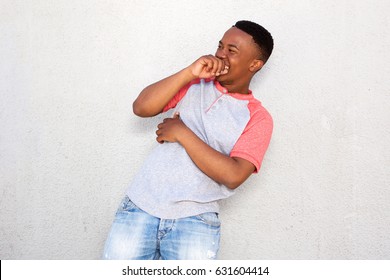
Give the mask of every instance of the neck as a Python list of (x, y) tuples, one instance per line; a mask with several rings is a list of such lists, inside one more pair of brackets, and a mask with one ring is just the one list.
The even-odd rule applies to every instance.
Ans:
[(231, 84), (227, 82), (220, 82), (221, 86), (225, 87), (227, 89), (229, 93), (236, 93), (245, 94), (249, 94), (249, 83), (244, 84), (240, 85), (241, 84), (235, 84), (231, 83)]

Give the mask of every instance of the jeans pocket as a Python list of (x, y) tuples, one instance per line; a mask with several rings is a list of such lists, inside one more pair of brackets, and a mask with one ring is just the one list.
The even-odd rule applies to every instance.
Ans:
[(203, 213), (196, 216), (195, 217), (199, 220), (208, 225), (212, 227), (220, 227), (221, 223), (218, 217), (218, 214), (214, 212), (206, 212), (208, 213)]

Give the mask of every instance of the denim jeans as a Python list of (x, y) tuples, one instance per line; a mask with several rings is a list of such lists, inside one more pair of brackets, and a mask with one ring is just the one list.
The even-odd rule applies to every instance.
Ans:
[(103, 259), (150, 260), (156, 259), (171, 260), (199, 260), (216, 259), (219, 247), (220, 235), (220, 222), (216, 213), (211, 212), (189, 217), (177, 219), (161, 219), (150, 215), (139, 208), (126, 196), (122, 201), (120, 206), (116, 214), (104, 248)]

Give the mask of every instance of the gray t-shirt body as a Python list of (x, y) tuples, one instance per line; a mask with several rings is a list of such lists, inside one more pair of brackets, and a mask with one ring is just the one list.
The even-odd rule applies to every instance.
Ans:
[[(219, 212), (218, 201), (233, 195), (234, 191), (216, 182), (205, 174), (196, 166), (182, 146), (177, 143), (166, 143), (156, 145), (127, 189), (126, 194), (139, 208), (154, 216), (166, 219), (174, 219), (196, 215), (207, 212)], [(197, 136), (214, 149), (226, 155), (230, 155), (231, 151), (244, 130), (251, 116), (248, 103), (255, 98), (251, 94), (247, 95), (230, 94), (218, 84), (212, 81), (199, 80), (198, 82), (190, 85), (175, 107), (175, 111), (180, 113), (180, 118)]]

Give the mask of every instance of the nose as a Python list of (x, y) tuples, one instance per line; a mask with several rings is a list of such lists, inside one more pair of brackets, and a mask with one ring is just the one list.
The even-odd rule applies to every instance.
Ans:
[(218, 48), (215, 55), (216, 57), (222, 59), (226, 58), (226, 54), (224, 48)]

